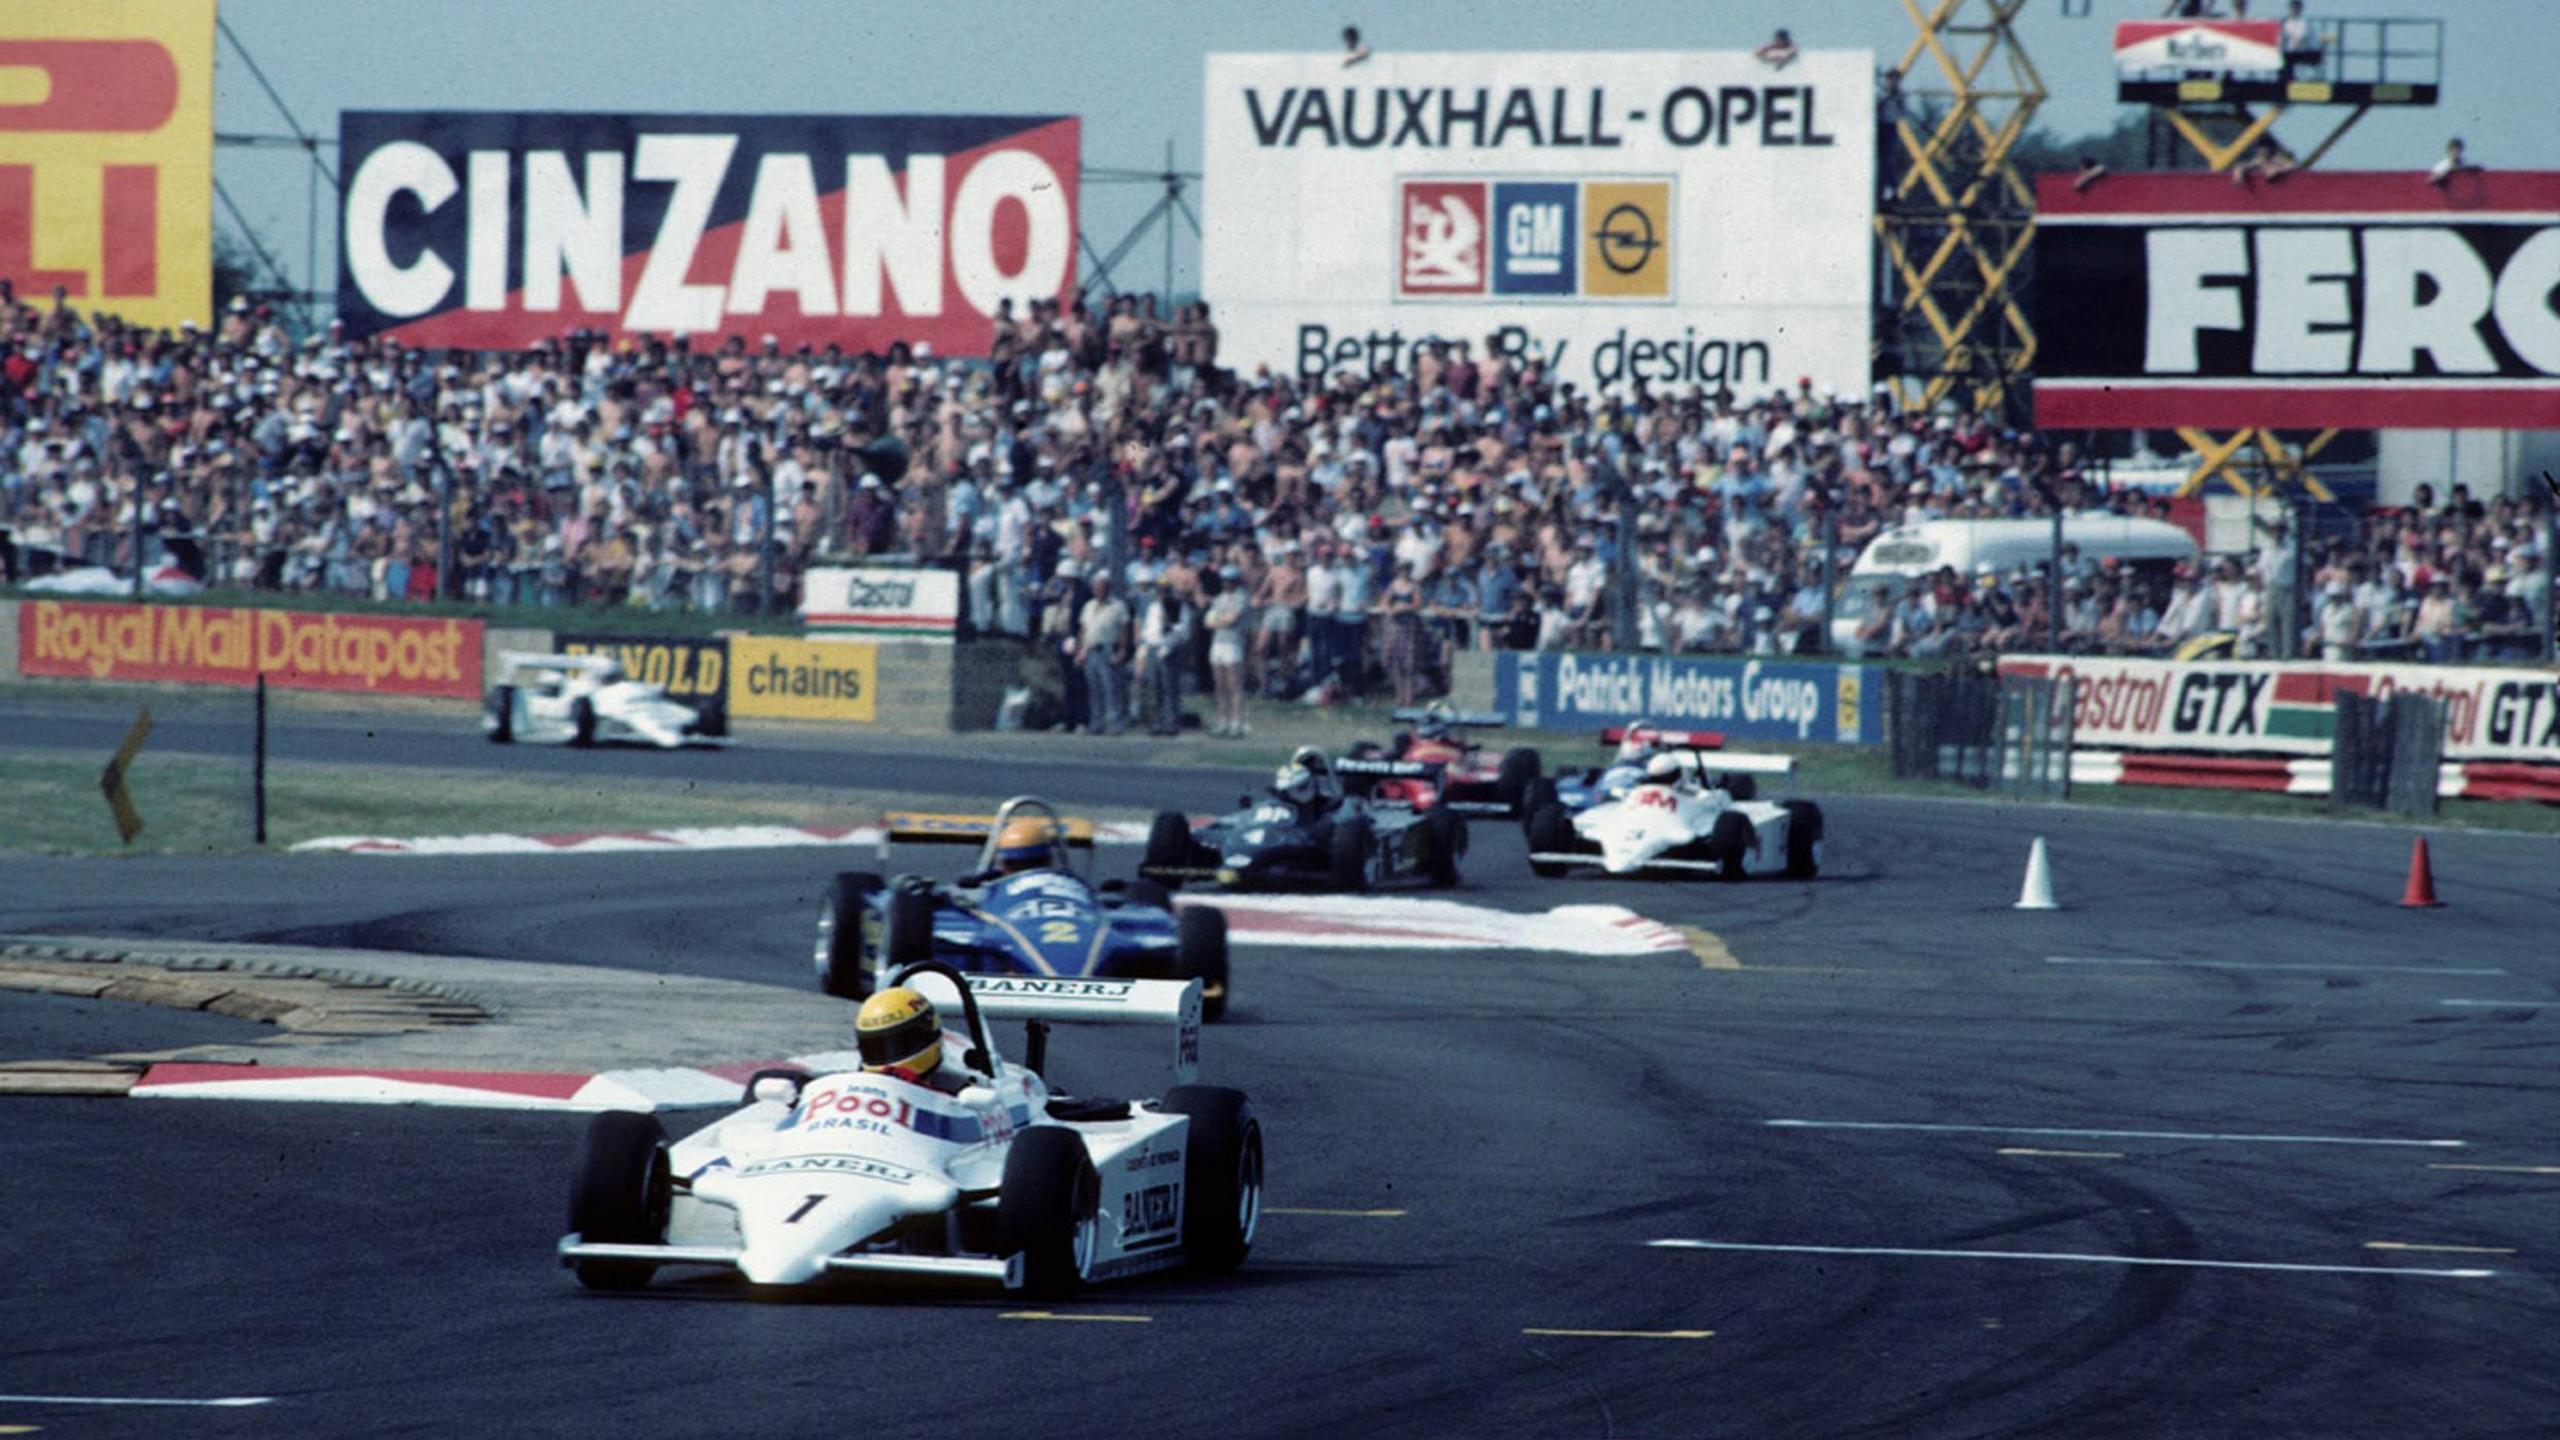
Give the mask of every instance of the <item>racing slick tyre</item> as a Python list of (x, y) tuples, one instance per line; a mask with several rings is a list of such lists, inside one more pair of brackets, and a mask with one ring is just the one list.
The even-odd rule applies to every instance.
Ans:
[(934, 899), (928, 883), (907, 875), (890, 885), (885, 898), (880, 948), (884, 973), (934, 957), (933, 929)]
[(1168, 886), (1143, 876), (1129, 882), (1121, 892), (1124, 905), (1138, 905), (1170, 910), (1174, 907)]
[(1163, 811), (1155, 816), (1150, 827), (1142, 860), (1141, 874), (1160, 883), (1169, 890), (1179, 888), (1184, 877), (1178, 872), (1192, 868), (1195, 846), (1187, 817), (1177, 812)]
[(1524, 790), (1518, 813), (1525, 835), (1538, 812), (1549, 805), (1560, 805), (1560, 798), (1554, 780), (1541, 775), (1532, 778)]
[(1054, 1299), (1072, 1295), (1089, 1277), (1100, 1246), (1099, 1180), (1080, 1134), (1064, 1127), (1043, 1125), (1019, 1131), (1007, 1153), (998, 1196), (998, 1253), (1023, 1257), (1023, 1289), (1031, 1298)]
[(487, 737), (492, 744), (509, 744), (515, 739), (513, 731), (516, 687), (509, 685), (500, 685), (491, 692), (485, 701), (489, 714)]
[[(613, 1244), (656, 1244), (664, 1240), (671, 1206), (671, 1173), (663, 1131), (655, 1116), (627, 1111), (606, 1111), (592, 1118), (581, 1147), (571, 1197), (569, 1225), (584, 1241)], [(580, 1260), (573, 1265), (577, 1282), (592, 1290), (625, 1291), (646, 1287), (657, 1266), (646, 1261)]]
[(597, 741), (597, 717), (592, 701), (583, 697), (573, 702), (572, 711), (573, 734), (571, 744), (581, 748), (592, 747)]
[(1255, 1237), (1262, 1205), (1263, 1145), (1259, 1124), (1248, 1098), (1240, 1091), (1219, 1087), (1190, 1085), (1171, 1088), (1157, 1107), (1159, 1111), (1191, 1117), (1185, 1155), (1185, 1195), (1182, 1242), (1187, 1266), (1197, 1273), (1230, 1273), (1244, 1262)]
[(1521, 747), (1507, 751), (1501, 760), (1496, 779), (1496, 799), (1507, 813), (1526, 815), (1528, 811), (1524, 808), (1533, 782), (1541, 778), (1542, 760), (1536, 749)]
[(1722, 786), (1734, 802), (1750, 801), (1757, 798), (1756, 776), (1745, 774), (1728, 774), (1722, 777)]
[(1227, 1007), (1229, 984), (1229, 952), (1227, 922), (1223, 911), (1204, 905), (1194, 905), (1178, 912), (1176, 978), (1180, 980), (1200, 979), (1202, 990), (1202, 1018), (1211, 1023), (1221, 1019)]
[(1790, 878), (1813, 879), (1818, 873), (1818, 845), (1823, 836), (1823, 816), (1818, 804), (1805, 800), (1790, 800), (1781, 803), (1789, 817), (1785, 873)]
[(730, 732), (728, 710), (725, 698), (715, 697), (705, 701), (696, 707), (698, 718), (692, 732), (699, 736), (716, 738), (729, 736)]
[(870, 995), (875, 979), (872, 957), (864, 952), (864, 921), (871, 903), (884, 887), (881, 876), (871, 872), (848, 872), (835, 875), (820, 908), (813, 962), (823, 993), (857, 1001)]
[(1708, 838), (1708, 855), (1719, 864), (1714, 878), (1730, 882), (1744, 879), (1747, 856), (1753, 843), (1755, 833), (1749, 818), (1729, 810), (1718, 815)]
[(1452, 888), (1460, 881), (1460, 862), (1469, 845), (1465, 821), (1453, 811), (1435, 808), (1424, 818), (1425, 872), (1430, 884), (1436, 888)]
[[(1528, 847), (1533, 856), (1539, 853), (1569, 853), (1582, 848), (1567, 813), (1559, 803), (1549, 801), (1532, 813), (1528, 825)], [(1533, 874), (1543, 878), (1552, 878), (1564, 875), (1568, 867), (1562, 863), (1536, 860), (1530, 861)]]
[(1334, 826), (1329, 847), (1329, 876), (1332, 888), (1343, 893), (1364, 893), (1370, 888), (1372, 852), (1374, 848), (1373, 830), (1367, 820), (1356, 818), (1340, 821)]

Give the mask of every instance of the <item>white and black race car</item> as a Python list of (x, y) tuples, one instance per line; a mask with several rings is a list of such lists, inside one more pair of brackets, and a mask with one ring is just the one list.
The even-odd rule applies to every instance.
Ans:
[(617, 742), (673, 748), (727, 744), (726, 710), (716, 707), (698, 710), (670, 698), (662, 687), (629, 679), (616, 659), (601, 655), (557, 655), (507, 651), (502, 657), (502, 679), (488, 694), (482, 724), (491, 743), (551, 743), (584, 746)]
[[(1043, 1076), (1048, 1021), (1167, 1021), (1175, 1031), (1175, 1079), (1196, 1074), (1201, 1017), (1200, 982), (981, 975), (928, 960), (894, 975), (966, 1024), (943, 1039), (970, 1082), (956, 1093), (861, 1069), (858, 1055), (807, 1057), (804, 1066), (762, 1070), (749, 1080), (743, 1108), (670, 1144), (654, 1115), (607, 1111), (592, 1120), (572, 1183), (570, 1232), (557, 1243), (558, 1260), (591, 1290), (638, 1290), (664, 1265), (729, 1269), (760, 1286), (806, 1286), (836, 1275), (940, 1278), (1058, 1297), (1094, 1282), (1180, 1266), (1205, 1274), (1232, 1271), (1247, 1258), (1261, 1216), (1264, 1142), (1249, 1099), (1237, 1090), (1179, 1083), (1154, 1102), (1067, 1097), (1052, 1091)], [(997, 1053), (988, 1018), (1026, 1018), (1026, 1051), (1020, 1064)]]
[(1762, 801), (1751, 797), (1747, 776), (1792, 774), (1793, 757), (1709, 752), (1669, 749), (1648, 759), (1643, 777), (1578, 813), (1551, 799), (1528, 819), (1529, 863), (1538, 876), (1558, 876), (1575, 867), (1595, 867), (1613, 875), (1668, 871), (1731, 880), (1770, 873), (1809, 879), (1818, 872), (1824, 821), (1820, 807), (1808, 800)]

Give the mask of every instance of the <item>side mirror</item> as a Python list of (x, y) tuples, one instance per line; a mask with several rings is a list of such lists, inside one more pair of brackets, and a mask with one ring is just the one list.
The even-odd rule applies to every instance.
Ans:
[(789, 1104), (796, 1101), (800, 1088), (797, 1083), (785, 1077), (767, 1076), (756, 1080), (749, 1095), (752, 1101)]
[(962, 1089), (954, 1098), (961, 1104), (971, 1106), (982, 1106), (991, 1105), (997, 1102), (995, 1092), (987, 1086), (972, 1084)]

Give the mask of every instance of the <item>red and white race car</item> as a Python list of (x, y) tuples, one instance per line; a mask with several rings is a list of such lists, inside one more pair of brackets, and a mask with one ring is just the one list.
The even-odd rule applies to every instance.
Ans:
[(1426, 707), (1393, 711), (1390, 719), (1412, 728), (1396, 731), (1386, 746), (1366, 741), (1352, 747), (1347, 759), (1407, 762), (1434, 767), (1433, 775), (1380, 778), (1370, 784), (1367, 793), (1373, 800), (1427, 809), (1437, 805), (1457, 812), (1525, 816), (1528, 797), (1542, 773), (1542, 759), (1535, 748), (1516, 747), (1496, 752), (1458, 734), (1460, 727), (1501, 727), (1508, 722), (1500, 713), (1458, 712), (1440, 701)]

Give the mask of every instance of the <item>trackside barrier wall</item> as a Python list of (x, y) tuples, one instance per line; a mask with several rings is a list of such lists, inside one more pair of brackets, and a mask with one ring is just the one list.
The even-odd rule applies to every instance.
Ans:
[(483, 690), (485, 627), (478, 619), (406, 614), (357, 614), (265, 608), (45, 598), (15, 604), (16, 673), (24, 677), (248, 687), (263, 677), (270, 686), (287, 689), (478, 699)]
[(0, 601), (0, 676), (16, 677), (20, 673), (18, 651), (18, 601)]

